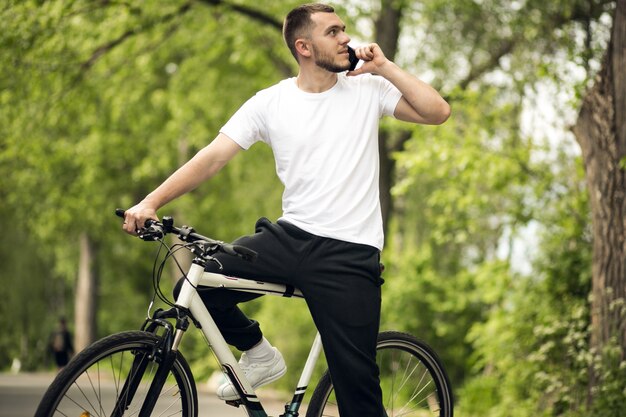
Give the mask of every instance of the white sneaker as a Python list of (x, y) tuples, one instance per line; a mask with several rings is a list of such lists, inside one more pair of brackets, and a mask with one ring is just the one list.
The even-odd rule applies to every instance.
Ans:
[[(285, 362), (281, 354), (276, 347), (273, 347), (274, 353), (274, 357), (270, 360), (266, 362), (251, 362), (244, 351), (239, 361), (239, 365), (254, 389), (274, 381), (278, 379), (286, 373), (287, 369)], [(229, 380), (227, 382), (219, 386), (216, 391), (218, 398), (227, 401), (239, 399), (239, 395)]]

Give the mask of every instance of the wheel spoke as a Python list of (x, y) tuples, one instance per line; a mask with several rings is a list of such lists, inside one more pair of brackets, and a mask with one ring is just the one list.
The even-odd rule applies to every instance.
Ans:
[[(85, 391), (81, 386), (76, 383), (76, 386), (85, 399), (89, 405), (91, 409), (95, 413), (97, 409), (92, 403), (92, 402), (87, 395)], [(86, 373), (86, 376), (92, 387), (93, 389), (93, 385), (91, 383), (91, 379), (89, 373)]]
[[(63, 397), (66, 398), (72, 403), (84, 411), (88, 411), (88, 409), (78, 402), (78, 399), (74, 399), (74, 397), (69, 395), (67, 395)], [(78, 390), (83, 396), (89, 405), (92, 411), (96, 412), (95, 409), (79, 385), (75, 382), (74, 383), (74, 384)]]
[[(97, 365), (98, 385), (98, 398), (102, 398), (102, 394), (101, 377), (100, 368), (100, 364), (99, 362), (95, 365)], [(101, 400), (100, 403), (100, 409), (101, 415), (105, 415), (104, 408)]]

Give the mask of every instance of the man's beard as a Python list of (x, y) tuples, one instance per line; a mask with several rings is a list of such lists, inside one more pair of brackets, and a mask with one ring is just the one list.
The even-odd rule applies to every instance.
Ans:
[(349, 70), (350, 66), (349, 60), (344, 66), (339, 65), (334, 62), (334, 57), (327, 54), (320, 53), (320, 52), (313, 44), (312, 46), (313, 51), (315, 54), (315, 64), (319, 67), (331, 72), (338, 73), (343, 72)]

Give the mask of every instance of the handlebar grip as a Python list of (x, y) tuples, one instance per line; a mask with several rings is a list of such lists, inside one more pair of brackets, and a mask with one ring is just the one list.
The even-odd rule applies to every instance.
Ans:
[[(116, 208), (118, 209), (115, 209), (115, 213), (118, 217), (123, 218), (125, 218), (125, 210), (120, 208)], [(145, 222), (144, 227), (147, 228), (151, 226), (152, 224), (157, 223), (157, 221), (152, 219), (147, 219)]]

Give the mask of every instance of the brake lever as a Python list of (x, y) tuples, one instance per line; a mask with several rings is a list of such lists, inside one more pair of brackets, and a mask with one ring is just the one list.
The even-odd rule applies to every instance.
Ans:
[(153, 220), (146, 220), (146, 227), (142, 228), (143, 229), (138, 230), (138, 237), (145, 241), (157, 241), (163, 238), (165, 234), (163, 227), (157, 222)]

